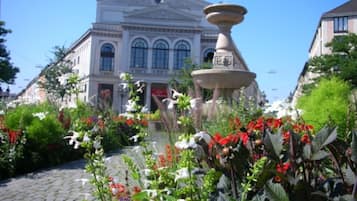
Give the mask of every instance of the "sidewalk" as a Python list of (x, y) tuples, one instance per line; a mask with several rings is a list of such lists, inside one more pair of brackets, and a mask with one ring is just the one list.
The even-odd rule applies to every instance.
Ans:
[[(44, 201), (42, 200), (50, 201), (79, 201), (86, 199), (90, 201), (95, 200), (91, 194), (91, 185), (89, 182), (90, 175), (85, 172), (85, 160), (78, 160), (49, 169), (39, 171), (3, 181), (0, 181), (0, 201)], [(126, 167), (121, 158), (122, 154), (128, 155), (135, 160), (141, 160), (138, 153), (135, 152), (136, 149), (132, 147), (127, 147), (123, 149), (107, 155), (106, 161), (109, 174), (114, 177), (118, 177), (120, 179), (124, 179)], [(162, 150), (167, 141), (167, 137), (162, 134), (158, 133), (147, 138), (148, 143), (153, 143)]]

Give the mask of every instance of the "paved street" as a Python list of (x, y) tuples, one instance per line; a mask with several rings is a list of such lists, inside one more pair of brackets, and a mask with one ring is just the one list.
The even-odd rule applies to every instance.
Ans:
[[(91, 194), (91, 186), (88, 181), (89, 175), (84, 171), (85, 164), (85, 160), (79, 160), (49, 169), (39, 171), (14, 178), (8, 180), (0, 181), (0, 201), (38, 201), (46, 200), (48, 201), (81, 200), (85, 199), (90, 200), (94, 200)], [(107, 155), (106, 161), (109, 172), (111, 176), (118, 177), (118, 179), (123, 179), (126, 168), (121, 159), (121, 154), (126, 154), (140, 161), (140, 154), (134, 151), (136, 149), (132, 147), (127, 147), (119, 151)], [(163, 146), (168, 140), (160, 135), (149, 137), (148, 142), (154, 142), (158, 148)]]

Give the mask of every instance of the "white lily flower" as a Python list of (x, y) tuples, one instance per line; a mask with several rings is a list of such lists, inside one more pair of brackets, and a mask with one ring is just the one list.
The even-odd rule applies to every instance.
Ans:
[(138, 142), (138, 140), (140, 136), (141, 135), (135, 135), (129, 138), (129, 140), (132, 140), (134, 142)]
[(200, 98), (194, 98), (190, 100), (190, 105), (192, 109), (197, 109), (198, 104), (200, 100)]
[(166, 98), (161, 101), (163, 102), (169, 102), (167, 104), (167, 108), (170, 110), (174, 109), (174, 105), (177, 104), (177, 101), (174, 100), (169, 98)]
[(128, 103), (124, 106), (126, 106), (126, 111), (129, 112), (135, 112), (136, 102), (132, 100), (128, 100)]
[(90, 140), (90, 139), (86, 133), (83, 138), (83, 142), (89, 142)]
[(182, 168), (176, 171), (175, 180), (176, 181), (180, 179), (184, 179), (189, 178), (189, 171), (187, 167), (183, 168)]
[(177, 90), (171, 89), (172, 93), (172, 97), (173, 99), (177, 99), (179, 96), (183, 96), (183, 94), (176, 91)]
[(201, 131), (199, 132), (195, 134), (194, 133), (194, 138), (201, 140), (202, 139), (208, 144), (209, 144), (211, 140), (211, 136), (207, 133), (205, 131)]
[(145, 169), (142, 171), (146, 177), (149, 177), (153, 171), (150, 169), (146, 169), (148, 168)]
[(70, 145), (73, 145), (74, 143), (74, 149), (78, 149), (81, 143), (81, 142), (78, 141), (79, 136), (80, 138), (80, 133), (73, 131), (70, 132), (74, 134), (71, 136), (65, 136), (64, 139), (70, 139), (69, 142)]
[(149, 111), (148, 107), (145, 105), (141, 110), (142, 113), (148, 113)]
[(96, 140), (95, 140), (93, 144), (93, 147), (96, 149), (100, 149), (101, 148), (101, 144), (100, 141)]
[(192, 137), (191, 136), (188, 140), (187, 138), (180, 140), (182, 141), (178, 141), (175, 143), (175, 147), (179, 148), (180, 149), (196, 148), (197, 146), (197, 145), (194, 138)]
[(119, 87), (125, 91), (126, 90), (127, 90), (129, 85), (127, 84), (129, 83), (121, 83), (120, 82)]
[(120, 77), (121, 80), (124, 80), (126, 76), (126, 73), (121, 73), (119, 77)]
[(39, 113), (34, 113), (33, 116), (39, 118), (41, 120), (45, 119), (45, 118), (48, 113), (49, 112), (37, 112)]

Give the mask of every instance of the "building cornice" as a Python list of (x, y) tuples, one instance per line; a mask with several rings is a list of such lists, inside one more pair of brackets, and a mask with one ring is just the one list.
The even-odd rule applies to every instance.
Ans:
[(127, 23), (123, 23), (122, 26), (124, 30), (146, 31), (154, 32), (177, 33), (200, 33), (202, 32), (202, 28), (198, 27), (176, 27), (162, 26), (142, 24), (136, 24), (132, 23), (128, 24)]

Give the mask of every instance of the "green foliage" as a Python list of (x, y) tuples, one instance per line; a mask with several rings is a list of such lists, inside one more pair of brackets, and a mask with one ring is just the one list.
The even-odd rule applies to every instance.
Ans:
[(319, 82), (317, 87), (311, 91), (311, 94), (303, 96), (298, 100), (297, 108), (302, 109), (302, 116), (305, 121), (310, 123), (314, 126), (316, 130), (320, 130), (325, 124), (330, 124), (337, 125), (338, 129), (339, 137), (345, 138), (350, 128), (350, 125), (347, 125), (349, 101), (348, 103), (348, 97), (350, 93), (350, 88), (349, 84), (336, 77), (329, 79), (323, 79)]
[(52, 114), (48, 114), (44, 119), (34, 118), (31, 122), (31, 124), (26, 127), (26, 132), (29, 140), (31, 140), (40, 146), (46, 146), (50, 144), (56, 143), (60, 143), (63, 139), (65, 132), (61, 124), (57, 119), (57, 117)]
[(340, 78), (345, 81), (349, 82), (353, 87), (357, 87), (357, 35), (353, 33), (348, 34), (350, 35), (335, 36), (331, 42), (326, 44), (326, 48), (327, 47), (331, 49), (331, 54), (328, 54), (317, 57), (312, 58), (308, 63), (312, 66), (311, 71), (319, 73), (323, 75), (323, 77), (329, 77), (336, 76)]
[(3, 82), (10, 84), (13, 84), (16, 77), (16, 75), (19, 71), (19, 68), (15, 67), (11, 62), (10, 54), (9, 53), (6, 49), (5, 42), (7, 41), (3, 38), (9, 33), (12, 31), (5, 28), (4, 29), (5, 22), (0, 20), (0, 83)]
[(266, 197), (270, 199), (272, 201), (289, 201), (289, 198), (287, 194), (281, 184), (277, 184), (272, 182), (273, 181), (269, 181), (265, 186)]
[(55, 46), (52, 52), (55, 56), (41, 73), (45, 79), (38, 81), (39, 86), (45, 90), (51, 100), (57, 102), (55, 101), (59, 98), (63, 99), (67, 95), (75, 94), (78, 95), (79, 91), (79, 87), (78, 85), (79, 81), (79, 77), (73, 73), (73, 69), (71, 67), (71, 61), (64, 59), (67, 53), (67, 49), (63, 46)]

